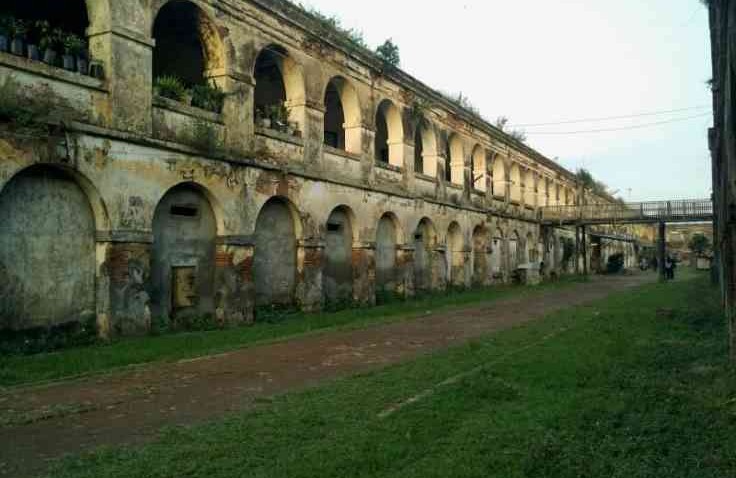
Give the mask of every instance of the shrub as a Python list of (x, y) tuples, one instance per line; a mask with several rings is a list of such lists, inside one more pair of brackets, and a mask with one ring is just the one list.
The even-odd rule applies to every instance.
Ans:
[(196, 107), (217, 113), (221, 113), (223, 106), (225, 93), (215, 84), (210, 85), (206, 84), (204, 85), (195, 85), (192, 89), (192, 106)]
[(166, 75), (156, 78), (154, 85), (157, 91), (157, 94), (163, 97), (177, 101), (183, 101), (187, 94), (187, 90), (182, 80), (174, 76)]
[(69, 34), (63, 38), (63, 42), (64, 50), (67, 55), (78, 56), (82, 55), (86, 47), (86, 44), (84, 40), (78, 36), (73, 34)]

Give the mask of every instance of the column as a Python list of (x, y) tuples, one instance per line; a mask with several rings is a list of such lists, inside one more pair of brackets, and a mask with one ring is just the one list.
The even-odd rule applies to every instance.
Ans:
[(213, 80), (225, 94), (222, 113), (225, 126), (225, 135), (224, 146), (229, 151), (243, 154), (252, 151), (254, 146), (254, 100), (255, 82), (249, 75), (221, 70), (209, 71), (205, 74), (209, 79)]
[(253, 280), (253, 260), (255, 248), (250, 238), (234, 237), (224, 237), (217, 239), (215, 281), (216, 286), (215, 295), (215, 318), (220, 326), (228, 326), (253, 323), (255, 318), (255, 288)]
[(353, 290), (353, 298), (357, 305), (374, 306), (376, 302), (376, 292), (375, 288), (376, 278), (375, 243), (354, 243), (352, 250)]
[(325, 245), (322, 241), (314, 240), (303, 240), (298, 242), (297, 253), (297, 302), (303, 312), (317, 312), (321, 310), (323, 301), (322, 292), (322, 272), (324, 261), (324, 253)]
[(399, 246), (397, 249), (397, 258), (396, 262), (398, 271), (397, 272), (397, 293), (401, 296), (408, 299), (415, 296), (414, 267), (415, 248), (412, 246)]

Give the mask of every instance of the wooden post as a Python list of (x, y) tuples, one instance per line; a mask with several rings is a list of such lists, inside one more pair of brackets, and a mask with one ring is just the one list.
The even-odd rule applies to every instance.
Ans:
[(660, 280), (664, 282), (666, 280), (665, 271), (666, 242), (666, 225), (663, 221), (659, 224), (658, 253), (658, 268)]

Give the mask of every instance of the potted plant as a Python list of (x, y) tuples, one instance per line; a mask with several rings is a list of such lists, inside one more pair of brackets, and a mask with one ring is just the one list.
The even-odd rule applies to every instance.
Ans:
[(85, 42), (80, 37), (74, 34), (67, 34), (63, 40), (64, 54), (62, 57), (63, 68), (69, 71), (74, 71), (76, 68), (76, 58), (84, 52)]
[(52, 30), (48, 22), (44, 21), (38, 21), (36, 26), (38, 37), (38, 43), (41, 50), (43, 52), (42, 61), (48, 65), (55, 66), (57, 62), (58, 52), (58, 48), (60, 41), (63, 36), (63, 32), (59, 29)]
[(12, 17), (5, 15), (0, 16), (0, 52), (8, 52), (10, 45), (10, 38), (11, 26), (13, 21)]
[(269, 115), (271, 119), (272, 128), (282, 132), (286, 132), (289, 119), (289, 110), (286, 106), (284, 102), (280, 102), (271, 106)]
[(105, 75), (104, 70), (104, 66), (102, 62), (97, 60), (89, 60), (89, 66), (88, 64), (89, 71), (89, 75), (94, 78), (100, 79), (100, 80), (104, 79)]
[(211, 85), (206, 84), (202, 85), (195, 85), (192, 89), (192, 106), (216, 113), (221, 113), (222, 111), (224, 99), (224, 94), (215, 83)]
[(259, 105), (255, 110), (255, 116), (256, 124), (261, 127), (267, 129), (271, 129), (271, 120), (264, 107)]
[(24, 55), (26, 34), (28, 30), (27, 27), (26, 22), (20, 19), (14, 19), (11, 24), (10, 33), (11, 40), (10, 49), (14, 55), (22, 56)]

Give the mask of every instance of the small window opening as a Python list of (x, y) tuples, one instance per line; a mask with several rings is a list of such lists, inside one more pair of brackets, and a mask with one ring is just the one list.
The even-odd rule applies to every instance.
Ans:
[(186, 217), (197, 217), (198, 213), (198, 208), (194, 206), (184, 205), (173, 205), (170, 210), (171, 216)]
[(328, 232), (339, 232), (342, 230), (342, 226), (341, 224), (333, 223), (329, 223), (328, 222), (327, 227)]

